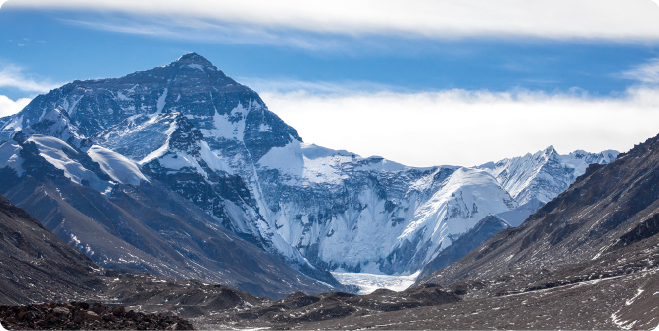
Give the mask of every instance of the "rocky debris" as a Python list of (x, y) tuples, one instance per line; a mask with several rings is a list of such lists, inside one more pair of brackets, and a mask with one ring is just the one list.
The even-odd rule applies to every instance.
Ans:
[(459, 297), (451, 291), (438, 285), (428, 285), (399, 292), (383, 289), (378, 290), (368, 295), (357, 295), (340, 292), (325, 293), (311, 296), (298, 292), (279, 300), (246, 310), (234, 310), (211, 316), (199, 320), (201, 324), (212, 322), (239, 327), (262, 327), (287, 328), (297, 325), (325, 321), (336, 321), (353, 316), (364, 316), (382, 312), (405, 310), (412, 308), (444, 305), (460, 301)]
[(110, 307), (99, 303), (90, 304), (83, 302), (57, 303), (48, 303), (25, 306), (0, 306), (0, 316), (3, 326), (9, 330), (31, 329), (36, 330), (194, 330), (192, 324), (188, 321), (175, 316), (168, 316), (161, 314), (147, 314), (131, 310), (127, 311), (123, 306)]
[(238, 311), (270, 304), (273, 300), (263, 297), (255, 297), (250, 294), (222, 285), (205, 283), (197, 280), (183, 279), (170, 279), (148, 275), (120, 275), (105, 278), (106, 286), (102, 295), (115, 299), (117, 303), (137, 309), (166, 314), (171, 313), (184, 318), (200, 317), (212, 315), (229, 310)]
[[(94, 275), (95, 264), (82, 253), (69, 246), (50, 232), (36, 219), (4, 198), (0, 195), (0, 253), (0, 304), (11, 305), (27, 304), (37, 302), (79, 300), (80, 296), (100, 289), (102, 285), (100, 279)], [(0, 170), (0, 183), (6, 179)]]

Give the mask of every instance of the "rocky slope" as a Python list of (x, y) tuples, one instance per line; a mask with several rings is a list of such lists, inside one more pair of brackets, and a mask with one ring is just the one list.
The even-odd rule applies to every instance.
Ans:
[(422, 278), (434, 272), (450, 265), (478, 247), (493, 236), (502, 230), (509, 228), (511, 225), (503, 219), (495, 215), (488, 215), (477, 223), (474, 227), (461, 236), (450, 246), (444, 250), (436, 257), (424, 266), (418, 277)]
[(101, 283), (94, 275), (96, 267), (92, 261), (83, 254), (62, 242), (45, 228), (40, 222), (12, 204), (2, 196), (0, 196), (0, 260), (0, 304), (11, 305), (66, 299), (74, 297), (101, 287)]
[[(123, 274), (95, 265), (92, 260), (56, 237), (38, 221), (0, 195), (0, 247), (3, 253), (0, 257), (0, 323), (11, 329), (97, 329), (176, 328), (181, 327), (190, 328), (187, 324), (171, 315), (190, 317), (210, 316), (228, 310), (242, 310), (254, 306), (260, 306), (271, 303), (271, 299), (253, 296), (248, 293), (217, 284), (210, 284), (198, 280), (182, 279), (170, 279), (149, 275), (137, 275)], [(258, 282), (258, 271), (254, 271), (253, 278)], [(236, 260), (245, 256), (231, 256)], [(127, 307), (117, 311), (117, 306)], [(77, 303), (67, 304), (74, 299)], [(156, 315), (146, 315), (145, 311)]]
[(98, 303), (91, 306), (87, 303), (81, 302), (62, 303), (58, 304), (53, 303), (24, 306), (0, 306), (0, 316), (2, 316), (2, 323), (10, 330), (30, 329), (35, 330), (123, 330), (129, 329), (142, 330), (194, 330), (193, 326), (186, 320), (173, 316), (138, 313), (132, 310), (127, 311), (123, 306), (108, 307)]

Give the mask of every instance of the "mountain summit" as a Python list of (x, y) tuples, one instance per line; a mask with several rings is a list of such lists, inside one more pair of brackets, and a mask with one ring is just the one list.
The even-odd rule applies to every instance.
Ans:
[(182, 55), (178, 60), (169, 65), (177, 64), (181, 65), (199, 65), (207, 67), (213, 67), (212, 63), (202, 56), (194, 52), (193, 52)]

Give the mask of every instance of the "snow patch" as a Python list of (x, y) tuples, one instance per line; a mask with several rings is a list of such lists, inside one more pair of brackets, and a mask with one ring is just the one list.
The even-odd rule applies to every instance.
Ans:
[(200, 144), (201, 148), (200, 153), (201, 158), (205, 161), (210, 168), (217, 171), (225, 172), (229, 174), (233, 174), (233, 170), (231, 166), (226, 161), (216, 154), (212, 152), (206, 141), (201, 141)]
[(160, 114), (164, 108), (166, 99), (168, 92), (168, 88), (165, 88), (164, 91), (157, 101), (157, 111), (156, 113)]
[(23, 126), (22, 127), (23, 119), (23, 115), (19, 116), (21, 117), (13, 117), (15, 118), (2, 129), (5, 130), (9, 130), (13, 129), (14, 131), (18, 131), (22, 130)]
[(7, 167), (14, 169), (17, 173), (20, 178), (24, 171), (22, 165), (24, 160), (20, 156), (20, 152), (22, 148), (17, 142), (13, 141), (8, 141), (1, 145), (0, 146), (0, 169)]
[(187, 67), (201, 71), (205, 71), (203, 69), (203, 66), (198, 64), (188, 64)]
[(105, 148), (94, 144), (89, 150), (88, 153), (92, 160), (99, 163), (102, 170), (108, 174), (114, 181), (124, 184), (135, 185), (139, 185), (143, 181), (149, 181), (134, 162), (122, 155)]
[(284, 173), (294, 176), (298, 178), (302, 176), (304, 165), (300, 143), (298, 140), (294, 140), (283, 147), (275, 147), (270, 149), (258, 162), (258, 166), (273, 169), (278, 169)]
[(82, 185), (83, 181), (88, 181), (90, 187), (100, 192), (107, 192), (113, 185), (100, 179), (95, 173), (87, 169), (80, 163), (70, 158), (67, 154), (79, 154), (72, 147), (62, 140), (49, 136), (35, 134), (28, 139), (28, 141), (34, 142), (37, 146), (41, 155), (50, 163), (55, 167), (63, 171), (65, 176), (75, 182)]

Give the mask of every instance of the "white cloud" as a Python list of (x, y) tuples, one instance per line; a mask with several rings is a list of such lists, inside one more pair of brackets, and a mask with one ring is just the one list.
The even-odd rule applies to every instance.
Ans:
[(0, 68), (0, 87), (7, 87), (19, 89), (19, 90), (29, 92), (37, 92), (41, 93), (46, 92), (61, 85), (62, 84), (55, 84), (45, 81), (37, 81), (23, 73), (23, 68), (13, 65), (8, 65)]
[(24, 98), (14, 101), (3, 95), (0, 95), (0, 118), (18, 113), (21, 110), (28, 105), (31, 100), (32, 99)]
[(364, 156), (379, 155), (408, 165), (425, 166), (443, 164), (472, 165), (533, 152), (553, 145), (562, 154), (581, 148), (595, 153), (606, 149), (629, 150), (633, 145), (659, 133), (659, 88), (637, 87), (628, 90), (622, 98), (592, 98), (582, 94), (570, 94), (550, 95), (525, 91), (498, 93), (479, 91), (454, 90), (422, 93), (362, 92), (319, 94), (308, 91), (283, 92), (260, 90), (260, 94), (270, 109), (296, 129), (306, 142), (337, 149), (346, 149)]
[[(281, 1), (259, 0), (94, 0), (11, 0), (10, 4), (18, 6), (116, 11), (141, 15), (170, 17), (171, 24), (186, 25), (181, 23), (187, 20), (199, 24), (199, 19), (240, 25), (249, 30), (267, 30), (271, 33), (280, 33), (282, 29), (289, 29), (319, 33), (333, 33), (353, 36), (375, 34), (415, 35), (432, 38), (491, 37), (519, 36), (558, 39), (609, 39), (621, 41), (656, 41), (659, 37), (659, 8), (650, 0), (563, 0), (541, 1), (517, 0), (420, 0), (410, 1), (388, 0), (345, 0), (323, 1), (295, 0)], [(141, 33), (137, 30), (130, 29), (124, 32)]]
[(656, 58), (646, 63), (638, 66), (628, 71), (623, 72), (623, 77), (636, 80), (645, 83), (654, 84), (659, 83), (659, 58)]

